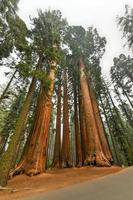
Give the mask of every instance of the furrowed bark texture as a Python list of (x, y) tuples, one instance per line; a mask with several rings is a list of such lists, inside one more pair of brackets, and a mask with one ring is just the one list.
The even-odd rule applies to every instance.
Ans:
[(41, 173), (45, 171), (46, 161), (47, 143), (49, 130), (52, 102), (51, 102), (53, 94), (54, 85), (56, 68), (56, 64), (54, 61), (50, 66), (50, 70), (48, 78), (49, 78), (50, 82), (49, 91), (48, 89), (47, 95), (42, 85), (40, 94), (37, 105), (34, 123), (33, 125), (32, 134), (28, 149), (23, 161), (22, 161), (14, 172), (15, 174), (24, 173), (30, 176), (33, 176)]
[(77, 167), (81, 167), (82, 165), (82, 157), (81, 144), (81, 140), (80, 129), (79, 124), (78, 111), (77, 98), (77, 94), (76, 85), (74, 88), (74, 118), (75, 132), (75, 136), (76, 152), (76, 165)]
[(82, 157), (82, 164), (83, 166), (86, 165), (85, 161), (86, 161), (88, 154), (88, 142), (89, 144), (88, 139), (88, 137), (86, 129), (86, 124), (84, 111), (83, 102), (83, 98), (81, 94), (81, 90), (80, 92), (79, 99), (79, 115), (80, 125), (81, 141)]
[(61, 166), (61, 97), (62, 93), (61, 88), (61, 83), (59, 83), (58, 90), (58, 98), (57, 107), (57, 111), (56, 126), (56, 133), (55, 140), (54, 153), (52, 167), (55, 168), (60, 168)]
[(90, 92), (91, 101), (93, 109), (94, 115), (95, 118), (98, 131), (98, 133), (101, 144), (103, 152), (107, 159), (111, 162), (113, 161), (112, 156), (107, 140), (107, 138), (106, 138), (103, 126), (101, 119), (101, 118), (97, 102), (96, 96), (92, 88), (91, 84), (88, 83), (88, 88)]
[(81, 91), (83, 98), (83, 104), (85, 117), (86, 125), (86, 130), (88, 137), (88, 143), (89, 141), (88, 148), (88, 153), (87, 157), (85, 161), (86, 164), (93, 164), (97, 166), (110, 166), (110, 163), (107, 158), (103, 151), (102, 146), (100, 140), (99, 134), (101, 134), (101, 129), (99, 130), (97, 123), (96, 117), (95, 116), (95, 112), (92, 103), (90, 91), (88, 87), (87, 79), (85, 73), (85, 67), (82, 59), (80, 59), (80, 77)]

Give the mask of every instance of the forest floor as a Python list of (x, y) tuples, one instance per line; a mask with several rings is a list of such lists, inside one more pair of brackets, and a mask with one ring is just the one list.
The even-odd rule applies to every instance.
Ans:
[(46, 192), (48, 191), (66, 187), (77, 183), (81, 183), (86, 181), (90, 181), (98, 178), (101, 177), (121, 171), (123, 169), (120, 167), (116, 167), (114, 166), (109, 168), (103, 167), (105, 168), (91, 167), (86, 167), (78, 168), (64, 169), (48, 170), (47, 173), (32, 177), (29, 177), (25, 175), (20, 175), (15, 177), (10, 180), (7, 187), (11, 189), (9, 190), (0, 191), (0, 200), (18, 200), (22, 198), (23, 197)]

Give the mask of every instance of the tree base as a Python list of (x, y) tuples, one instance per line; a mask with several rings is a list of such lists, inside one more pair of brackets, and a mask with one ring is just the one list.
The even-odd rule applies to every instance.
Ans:
[(78, 162), (76, 165), (77, 168), (81, 168), (82, 166), (82, 162)]
[(14, 171), (10, 172), (9, 177), (10, 178), (11, 178), (18, 175), (23, 174), (25, 173), (24, 164), (24, 162), (23, 162), (19, 164)]
[(57, 169), (61, 168), (61, 164), (58, 162), (54, 163), (53, 163), (51, 167), (52, 168)]
[(85, 166), (89, 165), (90, 166), (105, 167), (110, 167), (111, 165), (110, 161), (108, 161), (108, 159), (104, 156), (102, 152), (98, 153), (90, 155), (85, 159), (84, 164)]
[(39, 167), (37, 168), (38, 167), (35, 168), (34, 166), (28, 167), (28, 164), (27, 166), (25, 161), (23, 161), (23, 162), (19, 164), (17, 168), (12, 172), (10, 173), (10, 177), (16, 176), (22, 174), (26, 174), (28, 176), (35, 176), (39, 174), (45, 172), (41, 170), (40, 171)]
[(73, 166), (71, 162), (69, 161), (63, 161), (62, 164), (62, 168), (72, 168)]
[(6, 176), (2, 175), (0, 177), (0, 185), (1, 187), (5, 187), (7, 184), (7, 180), (8, 178)]
[(36, 169), (29, 169), (31, 170), (27, 170), (25, 173), (26, 175), (31, 177), (34, 176), (41, 174), (41, 171)]

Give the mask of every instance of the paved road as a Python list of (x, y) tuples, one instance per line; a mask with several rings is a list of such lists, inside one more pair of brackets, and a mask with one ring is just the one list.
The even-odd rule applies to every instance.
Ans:
[(42, 194), (31, 197), (21, 199), (24, 200), (133, 200), (133, 167), (129, 167), (131, 168), (126, 169), (119, 173), (100, 178), (91, 182), (86, 182), (72, 186), (65, 188), (52, 191)]

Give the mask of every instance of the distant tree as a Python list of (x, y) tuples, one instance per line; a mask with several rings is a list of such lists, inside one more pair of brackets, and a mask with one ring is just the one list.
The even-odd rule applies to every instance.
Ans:
[(118, 23), (120, 26), (123, 33), (123, 35), (126, 39), (127, 40), (127, 44), (129, 47), (130, 48), (133, 50), (133, 9), (131, 8), (127, 5), (125, 5), (125, 12), (124, 16), (122, 16), (117, 18)]

